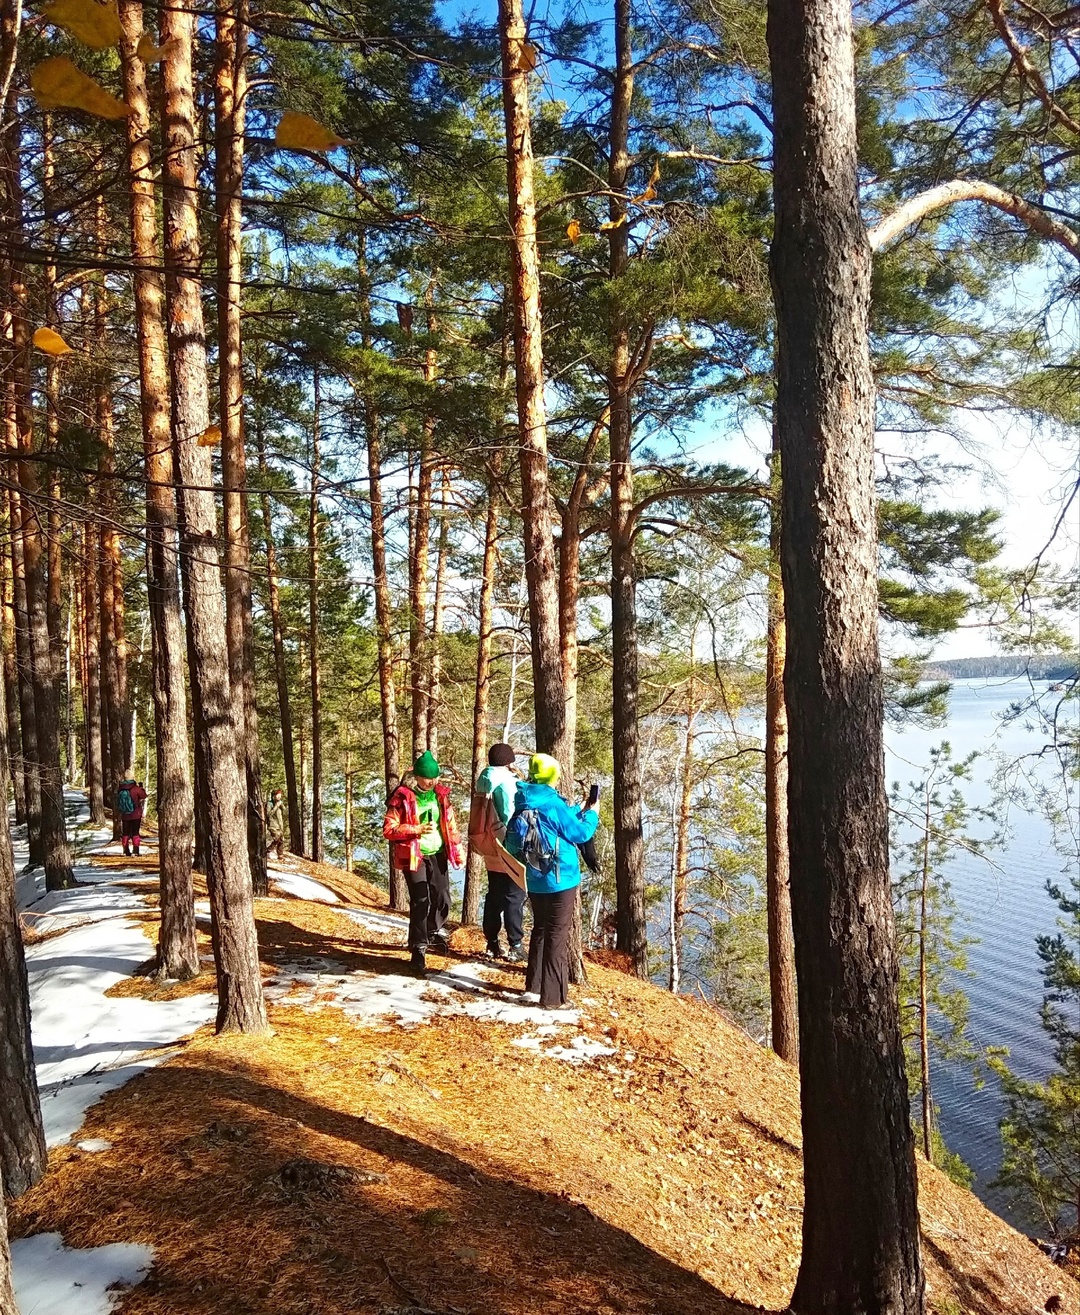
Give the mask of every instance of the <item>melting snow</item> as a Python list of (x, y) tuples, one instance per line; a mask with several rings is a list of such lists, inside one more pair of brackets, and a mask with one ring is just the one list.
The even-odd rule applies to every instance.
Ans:
[(13, 1281), (17, 1308), (22, 1315), (107, 1315), (123, 1295), (123, 1290), (140, 1282), (153, 1262), (153, 1248), (135, 1243), (120, 1243), (85, 1249), (73, 1249), (64, 1247), (60, 1233), (46, 1233), (11, 1241)]
[(340, 903), (340, 897), (325, 885), (303, 874), (274, 869), (269, 876), (275, 887), (293, 897), (314, 902), (333, 904)]

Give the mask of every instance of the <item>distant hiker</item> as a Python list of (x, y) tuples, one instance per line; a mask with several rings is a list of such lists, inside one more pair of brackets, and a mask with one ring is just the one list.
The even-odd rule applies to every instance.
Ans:
[(558, 761), (539, 752), (529, 759), (528, 781), (518, 784), (515, 799), (515, 810), (508, 826), (505, 843), (507, 850), (525, 864), (527, 886), (534, 922), (530, 943), (525, 993), (539, 993), (541, 1008), (554, 1009), (567, 1004), (569, 981), (569, 939), (581, 878), (577, 846), (593, 838), (599, 821), (596, 802), (575, 810), (555, 792), (560, 772)]
[(117, 811), (120, 817), (123, 852), (125, 856), (139, 855), (141, 842), (141, 827), (147, 793), (142, 784), (133, 778), (126, 778), (119, 784), (117, 796)]
[(406, 876), (410, 903), (409, 944), (412, 969), (422, 976), (426, 968), (426, 950), (434, 939), (445, 948), (449, 936), (444, 927), (450, 911), (449, 866), (460, 867), (463, 859), (456, 820), (448, 786), (439, 784), (440, 767), (432, 753), (425, 750), (414, 763), (415, 789), (403, 782), (390, 794), (383, 826), (383, 835), (392, 845), (392, 862)]
[(279, 861), (284, 859), (286, 821), (282, 790), (278, 788), (271, 792), (266, 818), (267, 852), (273, 851)]
[[(509, 874), (505, 860), (499, 857), (498, 842), (503, 841), (513, 809), (518, 779), (510, 769), (516, 755), (512, 747), (498, 742), (489, 749), (487, 765), (475, 782), (469, 822), (469, 840), (474, 852), (482, 856), (487, 870), (488, 882), (482, 920), (489, 954), (496, 959), (507, 958), (514, 962), (525, 961), (522, 946), (526, 892)], [(505, 954), (500, 945), (500, 931), (505, 924), (509, 952)]]

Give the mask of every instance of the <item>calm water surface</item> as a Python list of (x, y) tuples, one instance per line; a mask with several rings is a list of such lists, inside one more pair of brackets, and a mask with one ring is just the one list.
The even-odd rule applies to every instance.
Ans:
[[(1038, 1019), (1043, 993), (1041, 966), (1035, 947), (1036, 935), (1054, 931), (1057, 908), (1044, 889), (1047, 878), (1060, 879), (1067, 862), (1054, 847), (1050, 826), (1042, 817), (1014, 808), (1008, 814), (1010, 837), (1006, 847), (992, 854), (992, 863), (963, 853), (951, 861), (948, 874), (962, 918), (957, 930), (979, 940), (967, 949), (971, 975), (962, 981), (969, 998), (970, 1038), (977, 1047), (1008, 1046), (1013, 1070), (1028, 1078), (1043, 1078), (1053, 1066), (1051, 1047)], [(1002, 725), (1002, 718), (1011, 704), (1031, 693), (1027, 680), (959, 681), (952, 686), (948, 727), (932, 731), (917, 729), (887, 732), (887, 770), (889, 784), (917, 779), (932, 747), (947, 739), (957, 760), (974, 751), (984, 755), (973, 766), (974, 783), (965, 790), (970, 803), (988, 802), (995, 754), (1015, 758), (1041, 747), (1045, 737), (1021, 723)], [(998, 1125), (1004, 1108), (997, 1082), (991, 1074), (980, 1089), (969, 1067), (939, 1064), (932, 1073), (944, 1141), (976, 1171), (975, 1191), (993, 1209), (1023, 1229), (1038, 1226), (1011, 1209), (1002, 1194), (989, 1185), (1000, 1167), (1001, 1147)], [(1046, 691), (1046, 682), (1037, 682), (1036, 690)]]

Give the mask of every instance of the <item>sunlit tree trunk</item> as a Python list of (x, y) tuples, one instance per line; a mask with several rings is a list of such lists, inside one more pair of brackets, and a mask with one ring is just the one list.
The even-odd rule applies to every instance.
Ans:
[[(608, 382), (611, 476), (612, 633), (614, 829), (617, 903), (617, 948), (630, 956), (636, 974), (643, 977), (648, 973), (644, 849), (638, 711), (639, 686), (635, 564), (633, 542), (634, 475), (633, 471), (629, 327), (618, 291), (610, 298)], [(629, 120), (634, 81), (630, 35), (630, 0), (615, 0), (615, 72), (611, 105), (609, 147), (609, 275), (613, 284), (625, 274), (628, 258), (628, 232), (625, 192), (629, 162)]]
[(247, 855), (246, 797), (236, 751), (236, 729), (233, 718), (214, 497), (209, 490), (212, 474), (209, 450), (198, 442), (209, 421), (205, 336), (201, 294), (198, 217), (196, 209), (195, 130), (192, 66), (194, 10), (188, 0), (182, 0), (162, 13), (160, 36), (169, 49), (163, 65), (165, 160), (165, 264), (169, 297), (168, 317), (174, 440), (182, 486), (183, 518), (182, 550), (189, 562), (188, 625), (192, 641), (192, 684), (198, 691), (197, 733), (201, 742), (208, 830), (207, 875), (218, 986), (217, 1031), (263, 1032), (267, 1027), (257, 947), (251, 879)]
[(925, 787), (925, 802), (920, 891), (919, 953), (919, 1032), (923, 1151), (927, 1161), (933, 1164), (933, 1104), (930, 1069), (928, 1006), (927, 944), (929, 926), (929, 901), (931, 870), (931, 815), (932, 789), (929, 781)]
[[(10, 554), (0, 551), (0, 580), (2, 584), (3, 622), (3, 670), (7, 741), (12, 775), (16, 824), (21, 825), (26, 823), (26, 783), (22, 752), (18, 702), (19, 694), (16, 662), (14, 601), (12, 587)], [(5, 528), (10, 539), (12, 531), (8, 523)]]
[(878, 640), (878, 563), (874, 455), (874, 391), (869, 348), (870, 249), (859, 208), (854, 48), (850, 0), (769, 0), (767, 30), (773, 89), (775, 223), (771, 258), (778, 340), (776, 421), (783, 476), (782, 568), (787, 620), (786, 692), (789, 723), (789, 834), (798, 993), (804, 1181), (803, 1252), (791, 1306), (796, 1315), (917, 1315), (924, 1306), (914, 1151), (899, 1015), (897, 962), (890, 888), (882, 726), (883, 700)]
[(88, 788), (91, 821), (96, 827), (105, 823), (102, 748), (102, 727), (99, 610), (99, 536), (95, 526), (89, 519), (84, 526), (84, 643), (87, 671), (85, 721)]
[(770, 564), (766, 669), (765, 786), (766, 821), (766, 891), (769, 956), (772, 1049), (789, 1063), (798, 1064), (798, 1027), (795, 958), (791, 914), (791, 892), (788, 835), (788, 726), (784, 687), (786, 629), (782, 580), (780, 574), (781, 525), (779, 453), (774, 452), (770, 520)]
[(322, 713), (319, 618), (319, 501), (321, 405), (319, 372), (316, 366), (313, 380), (314, 408), (311, 449), (311, 486), (308, 531), (309, 575), (309, 625), (308, 636), (311, 703), (311, 856), (315, 862), (323, 862), (323, 815), (322, 792), (323, 775), (322, 752)]
[(568, 749), (565, 702), (560, 661), (558, 583), (550, 505), (540, 292), (533, 157), (529, 108), (527, 37), (521, 0), (500, 0), (499, 13), (503, 100), (506, 129), (511, 267), (511, 296), (514, 313), (514, 339), (522, 496), (523, 533), (530, 618), (536, 748), (564, 761)]
[(6, 809), (9, 782), (7, 746), (0, 735), (0, 798), (6, 806), (0, 820), (0, 1002), (0, 1076), (0, 1204), (5, 1196), (16, 1197), (38, 1182), (46, 1171), (47, 1157), (31, 1042), (29, 994), (22, 939), (15, 899), (15, 873)]
[[(427, 625), (431, 518), (436, 455), (434, 451), (434, 418), (428, 413), (422, 421), (414, 521), (412, 527), (414, 547), (410, 559), (410, 669), (412, 732), (412, 755), (414, 759), (428, 747), (429, 724), (430, 646)], [(433, 306), (434, 280), (430, 279), (425, 294), (429, 342), (424, 354), (423, 378), (432, 387), (437, 376), (437, 355), (430, 340), (437, 327)]]
[(125, 36), (121, 44), (125, 97), (133, 112), (127, 120), (129, 150), (131, 239), (134, 264), (134, 298), (140, 369), (144, 463), (146, 475), (147, 589), (153, 660), (153, 690), (157, 780), (157, 808), (161, 921), (158, 945), (158, 972), (163, 978), (188, 979), (199, 973), (192, 874), (193, 807), (184, 669), (184, 650), (177, 557), (177, 532), (167, 350), (156, 211), (145, 66), (135, 52), (143, 26), (142, 4), (135, 0), (121, 0), (120, 11)]
[(242, 198), (247, 85), (247, 0), (216, 0), (215, 97), (215, 153), (219, 391), (224, 511), (226, 612), (230, 676), (241, 769), (246, 781), (248, 852), (255, 894), (268, 894), (264, 811), (255, 684), (250, 541), (248, 521), (243, 405), (241, 310), (242, 282)]
[(269, 606), (280, 722), (291, 852), (301, 856), (304, 852), (303, 829), (295, 759), (293, 722), (287, 670), (276, 551), (274, 539), (271, 501), (266, 489), (268, 470), (260, 412), (257, 408), (255, 422), (258, 463), (262, 486), (261, 503), (265, 543)]
[(428, 735), (427, 746), (437, 757), (438, 751), (442, 690), (442, 643), (449, 550), (449, 505), (451, 490), (448, 474), (444, 467), (441, 477), (439, 524), (436, 558), (435, 589), (432, 612), (432, 624), (429, 642), (430, 660), (430, 680), (428, 692)]
[[(471, 774), (470, 791), (487, 762), (488, 736), (487, 726), (490, 694), (495, 582), (499, 531), (499, 505), (498, 482), (501, 471), (501, 453), (495, 453), (488, 479), (483, 561), (481, 571), (478, 616), (477, 662), (474, 698)], [(486, 868), (481, 856), (472, 852), (471, 846), (467, 863), (462, 902), (462, 924), (471, 925), (478, 923)]]
[(695, 683), (692, 674), (688, 684), (685, 733), (681, 758), (672, 868), (671, 917), (671, 960), (669, 976), (669, 988), (674, 994), (680, 990), (681, 980), (682, 948), (688, 891), (690, 846), (690, 820), (693, 789), (697, 707), (695, 699)]

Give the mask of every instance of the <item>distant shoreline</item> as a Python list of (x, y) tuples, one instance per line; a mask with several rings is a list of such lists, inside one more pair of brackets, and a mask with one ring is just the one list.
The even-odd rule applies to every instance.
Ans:
[(1080, 674), (1080, 655), (1072, 654), (1029, 655), (1015, 654), (932, 661), (925, 663), (922, 668), (923, 678), (929, 680), (948, 680), (1028, 676), (1033, 679), (1059, 681), (1076, 679)]

